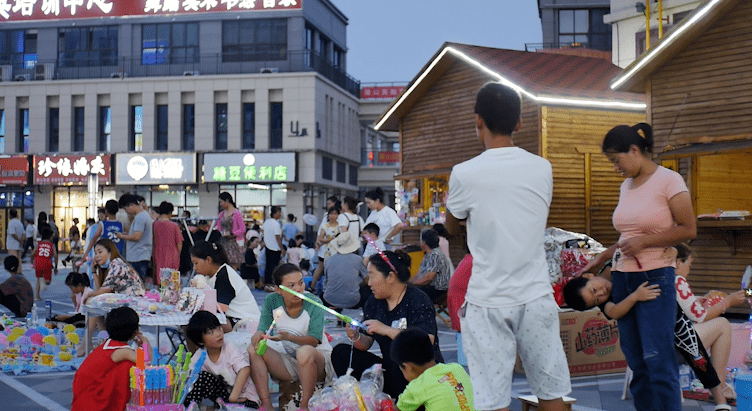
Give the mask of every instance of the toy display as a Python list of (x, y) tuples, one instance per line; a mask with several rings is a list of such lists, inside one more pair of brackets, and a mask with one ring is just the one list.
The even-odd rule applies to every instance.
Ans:
[(137, 363), (130, 371), (130, 387), (131, 393), (130, 400), (126, 407), (126, 411), (188, 411), (197, 409), (196, 404), (192, 402), (186, 410), (182, 404), (186, 397), (190, 387), (197, 379), (206, 356), (204, 351), (194, 367), (194, 372), (188, 371), (191, 360), (191, 353), (185, 353), (184, 345), (180, 344), (174, 364), (159, 365), (157, 357), (152, 357), (152, 364), (148, 366), (149, 360), (147, 353), (148, 349), (138, 348), (137, 353)]
[(29, 327), (26, 323), (19, 322), (4, 316), (0, 319), (5, 331), (0, 332), (0, 370), (7, 372), (12, 372), (19, 375), (31, 372), (67, 371), (76, 370), (84, 359), (76, 357), (76, 347), (83, 335), (84, 329), (77, 329), (72, 325), (66, 325), (61, 328), (49, 328), (43, 325)]

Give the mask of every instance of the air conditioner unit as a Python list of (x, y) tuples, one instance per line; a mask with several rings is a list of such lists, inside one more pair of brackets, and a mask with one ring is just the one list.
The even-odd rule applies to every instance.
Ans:
[(12, 72), (13, 67), (10, 65), (2, 65), (4, 66), (0, 66), (0, 81), (10, 81), (13, 79)]
[(54, 63), (44, 63), (42, 64), (38, 63), (35, 67), (35, 77), (34, 75), (35, 80), (50, 80), (54, 79)]
[(31, 77), (31, 75), (29, 74), (20, 74), (14, 76), (13, 81), (29, 81)]
[(114, 79), (121, 79), (127, 77), (127, 74), (128, 73), (120, 71), (122, 72), (112, 72), (110, 76)]
[(279, 72), (279, 69), (275, 67), (266, 67), (268, 68), (264, 68), (260, 69), (260, 73), (264, 74), (277, 73)]
[(184, 71), (183, 74), (183, 76), (196, 76), (200, 75), (200, 72), (198, 71)]

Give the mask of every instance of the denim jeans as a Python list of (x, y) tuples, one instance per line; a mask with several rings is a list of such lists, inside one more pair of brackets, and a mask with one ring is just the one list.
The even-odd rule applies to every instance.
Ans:
[(614, 303), (622, 301), (646, 281), (651, 285), (658, 284), (662, 293), (655, 300), (638, 302), (625, 316), (618, 320), (621, 348), (633, 373), (633, 378), (630, 387), (636, 409), (642, 411), (681, 411), (681, 396), (678, 378), (678, 365), (674, 351), (673, 336), (677, 310), (675, 284), (675, 271), (672, 266), (643, 272), (612, 272), (613, 287), (612, 296)]
[(145, 282), (147, 272), (150, 261), (148, 260), (144, 260), (146, 261), (129, 261), (129, 263), (140, 277), (143, 283), (144, 282)]

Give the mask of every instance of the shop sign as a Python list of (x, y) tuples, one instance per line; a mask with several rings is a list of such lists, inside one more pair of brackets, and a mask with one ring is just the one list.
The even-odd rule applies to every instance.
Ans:
[(71, 155), (49, 156), (33, 156), (34, 168), (34, 185), (49, 185), (73, 183), (87, 184), (90, 173), (99, 175), (99, 184), (110, 184), (110, 154), (104, 155)]
[(212, 12), (225, 12), (298, 10), (302, 8), (302, 0), (85, 0), (0, 0), (0, 21), (52, 20), (130, 16), (139, 16), (189, 14)]
[(212, 154), (206, 153), (204, 157), (204, 182), (233, 183), (275, 183), (294, 182), (296, 178), (296, 162), (295, 153), (222, 153)]
[(29, 165), (28, 156), (4, 156), (0, 158), (0, 184), (7, 185), (28, 185)]
[(400, 95), (405, 88), (405, 86), (376, 86), (372, 87), (361, 87), (361, 99), (392, 99)]
[(382, 151), (378, 153), (378, 162), (381, 163), (398, 163), (399, 161), (399, 152), (391, 151)]
[(185, 184), (191, 184), (196, 182), (195, 174), (196, 166), (196, 154), (165, 153), (153, 154), (139, 154), (116, 154), (116, 184), (135, 185)]

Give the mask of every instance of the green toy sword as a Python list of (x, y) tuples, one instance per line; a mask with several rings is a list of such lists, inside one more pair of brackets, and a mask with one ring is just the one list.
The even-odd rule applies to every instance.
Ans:
[(358, 327), (367, 332), (366, 326), (362, 323), (346, 315), (339, 313), (336, 311), (327, 307), (320, 303), (306, 296), (287, 287), (280, 285), (279, 288), (287, 292), (292, 294), (297, 297), (309, 302), (314, 305), (320, 308), (337, 317), (341, 320), (353, 326)]

